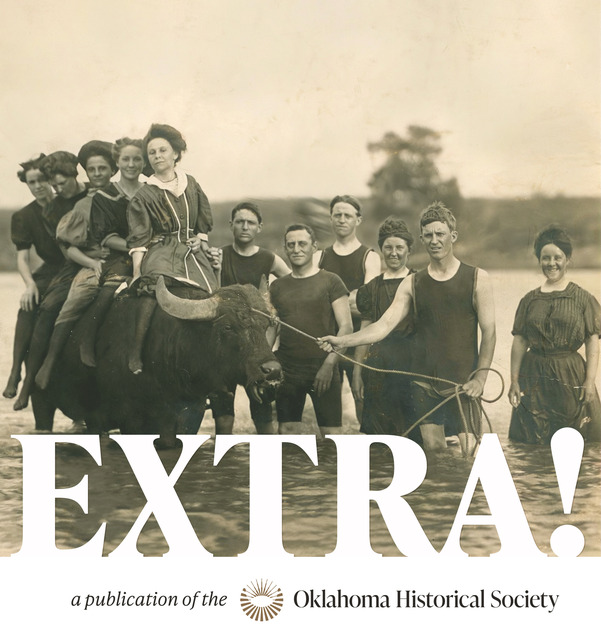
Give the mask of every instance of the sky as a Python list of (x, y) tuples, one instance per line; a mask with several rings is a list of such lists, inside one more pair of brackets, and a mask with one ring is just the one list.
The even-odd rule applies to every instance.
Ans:
[(196, 177), (211, 200), (307, 196), (326, 198), (338, 193), (369, 194), (367, 181), (384, 160), (367, 152), (367, 144), (390, 130), (402, 135), (411, 123), (430, 127), (442, 133), (439, 166), (443, 178), (456, 177), (464, 196), (523, 197), (533, 193), (600, 196), (600, 16), (598, 0), (186, 0), (105, 0), (101, 2), (29, 0), (4, 0), (0, 13), (4, 27), (0, 47), (0, 175), (3, 179), (0, 207), (20, 206), (30, 200), (27, 188), (16, 180), (17, 164), (39, 153), (61, 149), (76, 152), (86, 140), (143, 136), (151, 122), (166, 122), (181, 130), (190, 148), (180, 166)]

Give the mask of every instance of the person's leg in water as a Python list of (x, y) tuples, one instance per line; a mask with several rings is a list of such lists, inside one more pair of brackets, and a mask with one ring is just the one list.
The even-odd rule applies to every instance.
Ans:
[(4, 398), (12, 398), (16, 397), (18, 385), (21, 380), (21, 374), (22, 364), (26, 359), (35, 325), (38, 310), (27, 310), (19, 309), (15, 330), (13, 349), (13, 360), (11, 369), (7, 383), (3, 393)]
[(445, 435), (444, 425), (429, 423), (423, 423), (419, 425), (423, 443), (424, 450), (431, 451), (443, 450), (447, 447)]
[(156, 305), (156, 298), (144, 295), (139, 297), (139, 302), (135, 317), (135, 324), (133, 340), (128, 357), (128, 368), (134, 374), (140, 374), (143, 369), (142, 353), (145, 337), (150, 326)]
[(101, 287), (94, 306), (94, 314), (88, 322), (80, 344), (80, 357), (85, 366), (96, 367), (96, 363), (95, 346), (98, 330), (102, 324), (114, 299), (115, 292), (117, 288), (113, 284)]
[(58, 310), (47, 310), (41, 309), (32, 336), (29, 349), (29, 353), (26, 362), (26, 375), (20, 392), (13, 406), (14, 410), (21, 410), (27, 407), (34, 384), (37, 373), (41, 366), (45, 358), (49, 343), (53, 332), (55, 320), (58, 315)]
[(209, 394), (210, 406), (215, 424), (215, 434), (232, 434), (235, 420), (234, 415), (234, 391), (230, 390), (223, 390)]
[(444, 398), (429, 384), (417, 381), (412, 381), (410, 385), (411, 403), (412, 416), (418, 421), (421, 419), (419, 426), (424, 451), (438, 451), (446, 449), (447, 445), (446, 442), (444, 422), (440, 423), (439, 412), (431, 412)]

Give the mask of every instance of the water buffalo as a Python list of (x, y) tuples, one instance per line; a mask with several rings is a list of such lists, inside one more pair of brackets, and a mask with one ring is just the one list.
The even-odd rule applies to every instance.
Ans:
[[(32, 400), (37, 429), (51, 429), (55, 408), (59, 409), (71, 419), (85, 421), (90, 432), (99, 432), (117, 428), (127, 434), (158, 433), (164, 445), (174, 445), (176, 433), (196, 432), (201, 421), (207, 395), (211, 392), (230, 389), (236, 384), (245, 385), (250, 395), (264, 399), (281, 380), (281, 368), (266, 340), (269, 319), (253, 310), (271, 311), (268, 303), (254, 286), (233, 285), (220, 289), (212, 297), (200, 299), (203, 293), (196, 288), (170, 282), (169, 290), (161, 277), (156, 286), (157, 305), (145, 341), (143, 355), (144, 371), (136, 376), (127, 367), (128, 345), (132, 339), (138, 296), (124, 296), (115, 300), (97, 336), (96, 351), (97, 368), (89, 368), (80, 363), (79, 340), (86, 327), (85, 314), (74, 330), (56, 366), (47, 390), (35, 390)], [(93, 305), (87, 314), (94, 314)]]

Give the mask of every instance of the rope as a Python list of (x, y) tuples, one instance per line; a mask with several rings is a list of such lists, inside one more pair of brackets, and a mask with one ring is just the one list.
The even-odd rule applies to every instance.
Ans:
[[(463, 426), (463, 432), (466, 436), (471, 433), (476, 437), (476, 442), (468, 454), (463, 444), (460, 440), (463, 455), (473, 455), (482, 438), (482, 430), (477, 431), (475, 427), (476, 423), (476, 418), (473, 413), (473, 404), (468, 405), (470, 417), (469, 423), (465, 415), (464, 409), (460, 397), (466, 394), (462, 388), (462, 384), (443, 378), (402, 370), (380, 368), (359, 362), (332, 347), (332, 351), (340, 357), (362, 368), (384, 374), (393, 374), (418, 378), (440, 383), (446, 383), (452, 385), (452, 390), (444, 391), (451, 393), (403, 432), (401, 436), (406, 437), (412, 430), (440, 408), (453, 399), (456, 399)], [(488, 399), (481, 397), (477, 399), (471, 399), (486, 420), (489, 433), (493, 432), (491, 421), (481, 402), (492, 403), (497, 401), (503, 396), (505, 388), (504, 378), (498, 370), (489, 367), (487, 368), (478, 368), (469, 374), (467, 381), (471, 381), (477, 373), (483, 371), (493, 372), (499, 377), (501, 384), (501, 389), (498, 395), (492, 399)], [(317, 338), (283, 321), (274, 315), (270, 315), (252, 307), (251, 310), (269, 319), (272, 324), (279, 324), (317, 343)], [(440, 396), (445, 396), (437, 391)]]

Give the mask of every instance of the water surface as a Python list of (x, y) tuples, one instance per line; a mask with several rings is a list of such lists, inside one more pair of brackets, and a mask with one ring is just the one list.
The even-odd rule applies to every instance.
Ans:
[[(586, 543), (583, 555), (601, 555), (601, 457), (597, 449), (586, 446), (571, 514), (563, 513), (550, 447), (516, 445), (507, 441), (510, 406), (505, 396), (487, 408), (495, 431), (499, 436), (515, 484), (537, 546), (552, 556), (549, 540), (554, 528), (567, 523), (576, 525), (585, 535)], [(107, 522), (105, 555), (121, 542), (145, 504), (145, 498), (122, 451), (105, 436), (101, 442), (103, 466), (98, 468), (90, 456), (77, 446), (59, 445), (56, 456), (57, 488), (78, 484), (83, 475), (89, 475), (89, 515), (72, 502), (59, 499), (56, 504), (56, 542), (59, 549), (84, 545), (103, 522)], [(230, 450), (217, 466), (213, 466), (213, 440), (200, 447), (175, 487), (201, 543), (216, 556), (231, 556), (243, 552), (248, 544), (248, 447), (242, 444)], [(319, 464), (316, 468), (297, 446), (285, 445), (283, 455), (283, 539), (286, 550), (298, 556), (320, 556), (332, 551), (336, 544), (336, 453), (334, 444), (328, 441), (318, 446)], [(427, 478), (407, 499), (434, 547), (440, 551), (447, 538), (473, 463), (456, 448), (429, 458)], [(20, 444), (11, 435), (31, 432), (34, 424), (31, 410), (13, 413), (11, 400), (0, 399), (0, 555), (10, 555), (20, 549), (22, 524), (22, 458)], [(497, 346), (494, 365), (508, 381), (512, 321), (517, 304), (522, 295), (540, 283), (536, 271), (491, 272), (497, 309)], [(0, 370), (3, 385), (9, 370), (13, 328), (22, 287), (17, 274), (0, 274), (0, 298), (5, 312), (0, 320)], [(498, 550), (500, 544), (494, 527), (464, 527), (461, 547), (472, 556), (486, 556)], [(390, 453), (383, 447), (372, 448), (372, 489), (386, 488), (394, 471)], [(399, 555), (376, 505), (372, 505), (371, 536), (373, 549), (384, 555)], [(138, 540), (138, 549), (146, 555), (162, 555), (169, 549), (156, 522), (151, 517)], [(253, 433), (245, 395), (238, 394), (235, 433)], [(599, 286), (597, 272), (577, 271), (571, 275), (574, 280), (598, 296)], [(349, 391), (345, 390), (344, 433), (358, 432)], [(487, 502), (480, 488), (475, 494), (470, 513), (487, 512)], [(179, 455), (179, 450), (160, 453), (167, 470), (171, 468)], [(66, 431), (71, 422), (60, 415), (56, 422), (56, 432)], [(485, 395), (496, 396), (499, 381), (492, 377)], [(204, 422), (200, 432), (212, 432), (210, 413)], [(307, 423), (313, 422), (310, 402), (306, 412)]]

